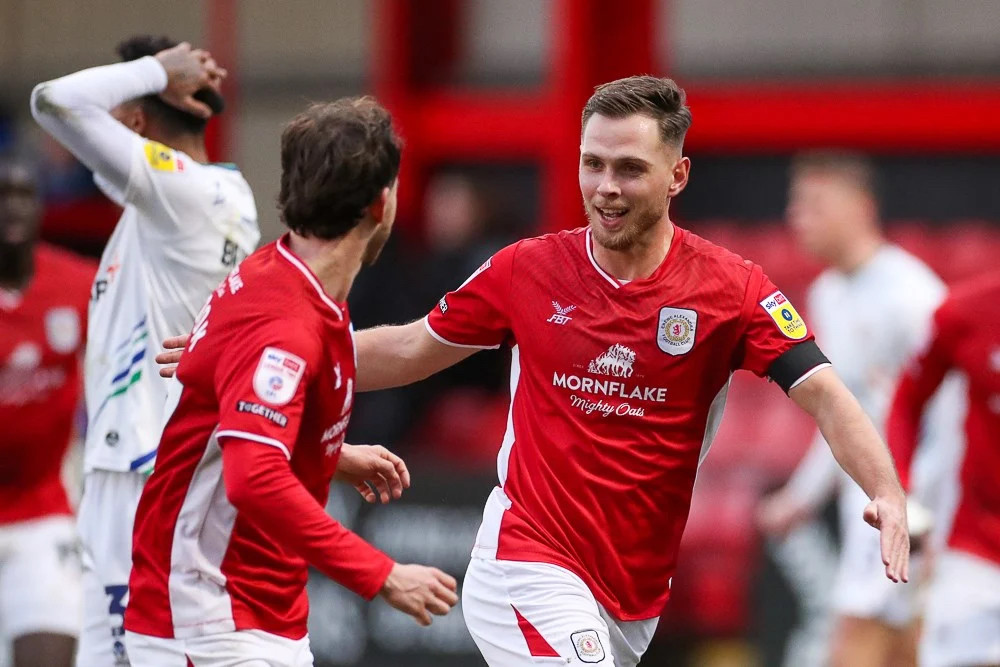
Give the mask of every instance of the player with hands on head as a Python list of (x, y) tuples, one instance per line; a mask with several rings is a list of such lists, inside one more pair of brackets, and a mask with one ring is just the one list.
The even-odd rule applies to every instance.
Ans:
[(84, 370), (87, 411), (83, 491), (78, 521), (82, 550), (85, 619), (76, 662), (81, 666), (128, 666), (122, 621), (127, 600), (134, 512), (141, 489), (155, 463), (168, 385), (158, 376), (153, 358), (163, 335), (189, 330), (204, 300), (224, 276), (255, 248), (260, 236), (254, 199), (249, 185), (233, 164), (210, 162), (204, 141), (208, 119), (224, 109), (220, 86), (226, 74), (208, 52), (162, 37), (137, 36), (120, 43), (118, 53), (125, 62), (86, 69), (36, 86), (31, 95), (31, 111), (39, 125), (93, 171), (96, 184), (124, 210), (106, 246), (92, 286)]
[(387, 111), (367, 96), (312, 105), (288, 123), (282, 135), (279, 209), (287, 234), (253, 254), (215, 289), (196, 320), (170, 391), (169, 417), (160, 442), (157, 466), (143, 492), (136, 514), (131, 593), (125, 624), (129, 652), (139, 664), (184, 667), (188, 664), (242, 664), (251, 658), (294, 667), (313, 664), (307, 631), (307, 564), (368, 600), (378, 595), (425, 626), (457, 604), (456, 579), (434, 567), (397, 563), (323, 511), (335, 476), (354, 486), (368, 502), (396, 499), (411, 482), (404, 461), (381, 446), (352, 446), (344, 442), (357, 385), (354, 336), (346, 299), (359, 269), (374, 262), (391, 232), (395, 216), (401, 146)]

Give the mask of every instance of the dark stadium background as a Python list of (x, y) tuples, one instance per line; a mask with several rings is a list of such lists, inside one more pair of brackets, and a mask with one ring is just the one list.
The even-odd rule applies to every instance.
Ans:
[[(45, 237), (84, 252), (98, 253), (118, 215), (76, 163), (34, 129), (25, 114), (31, 84), (112, 58), (116, 41), (135, 32), (165, 33), (205, 46), (229, 69), (227, 113), (212, 123), (212, 157), (236, 160), (254, 187), (267, 242), (279, 234), (273, 203), (277, 187), (277, 139), (282, 123), (310, 100), (373, 92), (394, 112), (406, 141), (398, 230), (379, 264), (360, 275), (350, 305), (357, 327), (419, 318), (494, 250), (520, 236), (584, 224), (576, 176), (580, 108), (595, 83), (639, 72), (673, 76), (687, 89), (695, 120), (686, 148), (693, 161), (692, 181), (671, 212), (679, 223), (760, 263), (793, 302), (820, 268), (797, 249), (782, 227), (789, 158), (803, 148), (846, 148), (869, 152), (880, 169), (883, 212), (889, 236), (922, 258), (950, 282), (1000, 265), (1000, 62), (995, 53), (1000, 7), (993, 1), (882, 0), (865, 3), (809, 0), (340, 0), (157, 2), (0, 0), (0, 149), (25, 155), (39, 164), (46, 192)], [(774, 665), (817, 649), (828, 630), (820, 611), (834, 563), (834, 508), (799, 534), (780, 559), (754, 529), (753, 510), (762, 492), (781, 482), (809, 443), (810, 425), (777, 388), (740, 374), (735, 381), (722, 430), (699, 478), (671, 602), (643, 665)], [(507, 356), (485, 352), (417, 387), (359, 397), (348, 441), (385, 443), (406, 457), (414, 472), (413, 489), (391, 507), (363, 508), (353, 491), (332, 494), (330, 512), (399, 559), (436, 564), (461, 577), (475, 535), (481, 506), (495, 481), (495, 455), (506, 418)], [(367, 605), (318, 575), (312, 580), (311, 638), (318, 665), (481, 665), (458, 610), (425, 630), (380, 603)]]

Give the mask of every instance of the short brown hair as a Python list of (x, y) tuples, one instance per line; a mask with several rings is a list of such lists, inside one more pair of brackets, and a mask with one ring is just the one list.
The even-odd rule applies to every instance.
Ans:
[(360, 222), (366, 208), (376, 200), (383, 189), (392, 185), (399, 172), (402, 144), (393, 127), (391, 116), (373, 97), (341, 98), (333, 102), (312, 104), (285, 127), (281, 139), (281, 184), (278, 201), (282, 221), (290, 229), (301, 235), (329, 239), (340, 238)]
[(877, 200), (879, 192), (878, 173), (871, 160), (862, 154), (845, 150), (816, 150), (796, 155), (791, 162), (790, 175), (793, 180), (806, 173), (813, 173), (818, 172), (832, 174), (849, 182), (862, 191), (867, 193)]
[(593, 114), (598, 114), (611, 118), (622, 118), (635, 114), (647, 115), (657, 121), (662, 142), (680, 147), (692, 120), (690, 109), (686, 105), (686, 93), (671, 79), (642, 75), (620, 79), (597, 86), (584, 107), (582, 115), (582, 128)]

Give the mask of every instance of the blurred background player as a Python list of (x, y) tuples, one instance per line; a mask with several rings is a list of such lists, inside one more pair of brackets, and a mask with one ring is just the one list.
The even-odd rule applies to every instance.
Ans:
[(249, 186), (234, 165), (208, 163), (203, 134), (209, 117), (223, 108), (219, 85), (225, 73), (206, 52), (162, 38), (136, 37), (118, 46), (124, 63), (93, 68), (38, 85), (31, 95), (31, 111), (38, 123), (94, 172), (97, 184), (125, 209), (104, 251), (92, 292), (85, 369), (88, 420), (84, 464), (84, 490), (79, 512), (79, 530), (83, 546), (85, 625), (80, 641), (78, 665), (126, 665), (122, 624), (131, 560), (131, 540), (134, 511), (143, 484), (154, 463), (167, 386), (156, 373), (153, 359), (156, 343), (164, 334), (189, 329), (208, 294), (255, 246), (259, 238), (255, 206)]
[[(874, 165), (858, 154), (830, 152), (804, 154), (793, 161), (787, 214), (788, 224), (799, 245), (829, 266), (809, 288), (807, 312), (818, 340), (870, 418), (882, 430), (894, 384), (908, 355), (912, 353), (927, 329), (931, 313), (944, 296), (945, 286), (924, 263), (884, 238), (880, 229)], [(907, 628), (916, 615), (916, 586), (897, 587), (886, 581), (878, 564), (879, 538), (855, 519), (869, 501), (863, 490), (841, 471), (820, 433), (814, 442), (785, 487), (762, 502), (759, 513), (760, 525), (766, 532), (780, 536), (819, 511), (837, 487), (841, 542), (840, 561), (831, 601), (836, 619), (830, 652), (834, 666), (914, 664), (916, 635)], [(942, 425), (925, 436), (940, 441), (945, 430)], [(926, 449), (928, 454), (944, 452), (944, 442)]]
[(945, 667), (1000, 664), (1000, 273), (994, 272), (979, 279), (957, 285), (934, 314), (932, 331), (913, 361), (905, 368), (892, 404), (887, 427), (887, 437), (905, 487), (909, 484), (920, 428), (921, 417), (929, 400), (950, 370), (960, 370), (967, 382), (967, 413), (964, 424), (966, 442), (961, 467), (959, 503), (952, 522), (946, 551), (935, 561), (920, 648), (920, 664), (926, 667)]
[(218, 288), (200, 313), (171, 392), (172, 410), (161, 441), (157, 468), (142, 494), (136, 516), (134, 564), (126, 623), (129, 651), (136, 664), (181, 667), (191, 664), (262, 664), (301, 667), (313, 664), (307, 631), (307, 563), (367, 600), (379, 594), (390, 604), (429, 626), (432, 614), (445, 615), (458, 600), (455, 579), (435, 568), (399, 564), (323, 512), (334, 474), (346, 475), (371, 502), (376, 497), (363, 483), (374, 480), (384, 503), (399, 496), (410, 481), (403, 461), (380, 447), (357, 447), (343, 443), (354, 401), (356, 352), (346, 299), (359, 269), (374, 262), (390, 234), (395, 217), (401, 145), (387, 112), (371, 98), (349, 98), (310, 107), (291, 121), (282, 135), (280, 213), (289, 233), (255, 253)]
[(59, 474), (71, 438), (82, 389), (80, 370), (90, 284), (97, 266), (38, 240), (41, 206), (33, 177), (23, 165), (0, 158), (0, 425), (0, 641), (12, 643), (13, 667), (39, 666), (66, 667), (71, 666), (82, 619), (79, 555), (72, 510)]

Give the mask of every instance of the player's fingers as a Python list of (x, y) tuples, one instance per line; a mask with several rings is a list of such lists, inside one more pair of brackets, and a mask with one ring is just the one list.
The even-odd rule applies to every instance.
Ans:
[(390, 456), (393, 456), (386, 449), (377, 447), (375, 451), (380, 457), (375, 462), (376, 470), (381, 479), (376, 481), (377, 485), (380, 481), (385, 483), (385, 489), (392, 497), (397, 499), (401, 497), (403, 489), (403, 483), (397, 468)]
[(176, 365), (168, 365), (160, 368), (159, 373), (161, 377), (169, 379), (175, 376), (177, 367)]
[(431, 625), (432, 621), (431, 616), (425, 608), (422, 607), (410, 613), (421, 626), (427, 626)]
[(863, 513), (863, 519), (870, 525), (878, 529), (879, 516), (877, 504), (873, 501), (866, 506)]
[(167, 338), (161, 343), (164, 349), (184, 349), (190, 339), (190, 334), (184, 334), (182, 335)]
[(355, 484), (355, 487), (364, 500), (370, 503), (376, 503), (376, 497), (367, 484), (363, 482)]
[(210, 118), (212, 114), (211, 108), (206, 104), (197, 100), (191, 96), (189, 96), (182, 101), (183, 109), (186, 111), (202, 118)]
[(443, 616), (447, 614), (451, 610), (451, 606), (443, 600), (433, 596), (426, 604), (426, 609), (430, 612), (436, 615)]
[(431, 590), (436, 598), (446, 603), (450, 607), (454, 606), (458, 601), (458, 596), (456, 592), (446, 587), (439, 582), (436, 581), (431, 584)]
[(443, 585), (451, 591), (457, 591), (457, 582), (454, 577), (442, 571), (435, 568), (434, 573), (435, 578)]
[(164, 365), (168, 364), (175, 365), (180, 361), (182, 354), (182, 350), (171, 350), (157, 354), (154, 359), (157, 364)]
[(399, 479), (403, 489), (410, 487), (410, 475), (407, 467), (403, 459), (389, 450), (380, 446), (380, 456), (390, 461), (394, 468), (395, 472)]
[(192, 56), (196, 57), (203, 65), (208, 62), (211, 58), (211, 54), (207, 50), (201, 49), (193, 49), (191, 52)]

